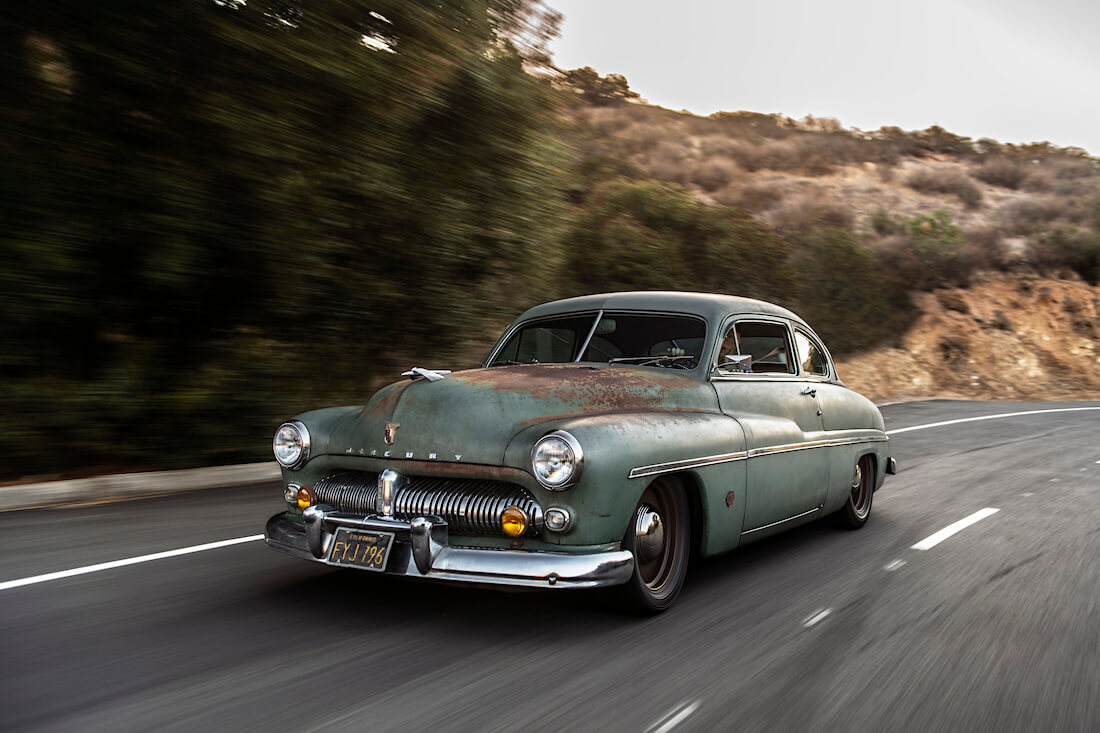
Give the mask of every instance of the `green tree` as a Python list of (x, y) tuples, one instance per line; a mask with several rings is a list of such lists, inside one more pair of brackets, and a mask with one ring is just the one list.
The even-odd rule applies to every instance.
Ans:
[(961, 229), (953, 223), (950, 213), (944, 210), (936, 210), (929, 214), (919, 214), (906, 221), (905, 231), (916, 255), (923, 267), (925, 278), (917, 287), (932, 287), (941, 286), (946, 283), (953, 264), (963, 250), (964, 240)]
[(643, 289), (702, 290), (790, 302), (794, 279), (788, 264), (788, 248), (785, 242), (742, 210), (702, 204), (681, 186), (649, 181), (638, 182), (612, 179), (595, 186), (567, 235), (568, 261), (566, 271), (573, 280), (575, 292)]
[(849, 230), (817, 221), (789, 234), (799, 279), (798, 312), (804, 315), (826, 342), (833, 353), (846, 353), (868, 348), (904, 330), (912, 313), (906, 284), (892, 282), (888, 274), (880, 271), (872, 256), (861, 248), (857, 239)]

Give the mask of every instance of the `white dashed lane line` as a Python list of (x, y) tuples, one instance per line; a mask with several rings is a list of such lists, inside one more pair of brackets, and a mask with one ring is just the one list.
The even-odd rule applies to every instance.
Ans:
[(810, 628), (823, 620), (831, 614), (831, 609), (821, 609), (810, 615), (810, 616), (803, 620), (802, 625), (806, 628)]
[(917, 543), (913, 545), (910, 549), (924, 551), (930, 549), (964, 529), (998, 512), (998, 508), (986, 507), (942, 529)]
[(697, 710), (701, 702), (700, 700), (693, 700), (675, 709), (652, 725), (647, 731), (647, 733), (667, 733), (672, 730)]
[(265, 537), (261, 534), (219, 541), (124, 559), (8, 581), (0, 582), (0, 590), (4, 590), (65, 578), (112, 569), (157, 560), (221, 548), (244, 543), (262, 540)]

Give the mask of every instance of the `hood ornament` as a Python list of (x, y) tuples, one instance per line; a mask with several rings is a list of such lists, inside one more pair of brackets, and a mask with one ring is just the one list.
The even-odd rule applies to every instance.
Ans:
[(390, 423), (385, 425), (384, 432), (384, 440), (386, 445), (393, 445), (395, 441), (395, 434), (400, 425), (396, 423)]
[(409, 370), (402, 373), (402, 376), (410, 377), (412, 380), (423, 379), (433, 382), (441, 380), (451, 373), (451, 370), (436, 369), (432, 370), (420, 367), (414, 367)]

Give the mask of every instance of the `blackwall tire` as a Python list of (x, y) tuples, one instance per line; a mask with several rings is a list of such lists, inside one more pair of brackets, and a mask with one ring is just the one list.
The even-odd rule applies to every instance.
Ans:
[[(654, 614), (664, 611), (672, 605), (681, 591), (686, 576), (691, 546), (690, 508), (683, 486), (674, 478), (660, 477), (648, 486), (631, 516), (623, 541), (623, 547), (634, 555), (635, 563), (634, 572), (629, 582), (619, 588), (621, 599), (627, 609), (639, 614)], [(658, 531), (662, 537), (656, 538)]]
[(843, 508), (836, 515), (838, 523), (841, 527), (848, 529), (858, 529), (863, 527), (869, 519), (873, 502), (875, 475), (875, 468), (872, 456), (863, 456), (858, 462), (855, 468), (850, 493)]

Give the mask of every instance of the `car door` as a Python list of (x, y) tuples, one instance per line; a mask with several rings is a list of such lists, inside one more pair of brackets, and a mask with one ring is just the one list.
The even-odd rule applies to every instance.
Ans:
[(711, 378), (723, 412), (738, 420), (745, 431), (748, 446), (745, 518), (741, 533), (766, 533), (774, 528), (776, 532), (790, 521), (809, 515), (820, 508), (828, 485), (828, 459), (821, 412), (815, 389), (800, 373), (790, 326), (783, 318), (745, 315), (726, 324)]

